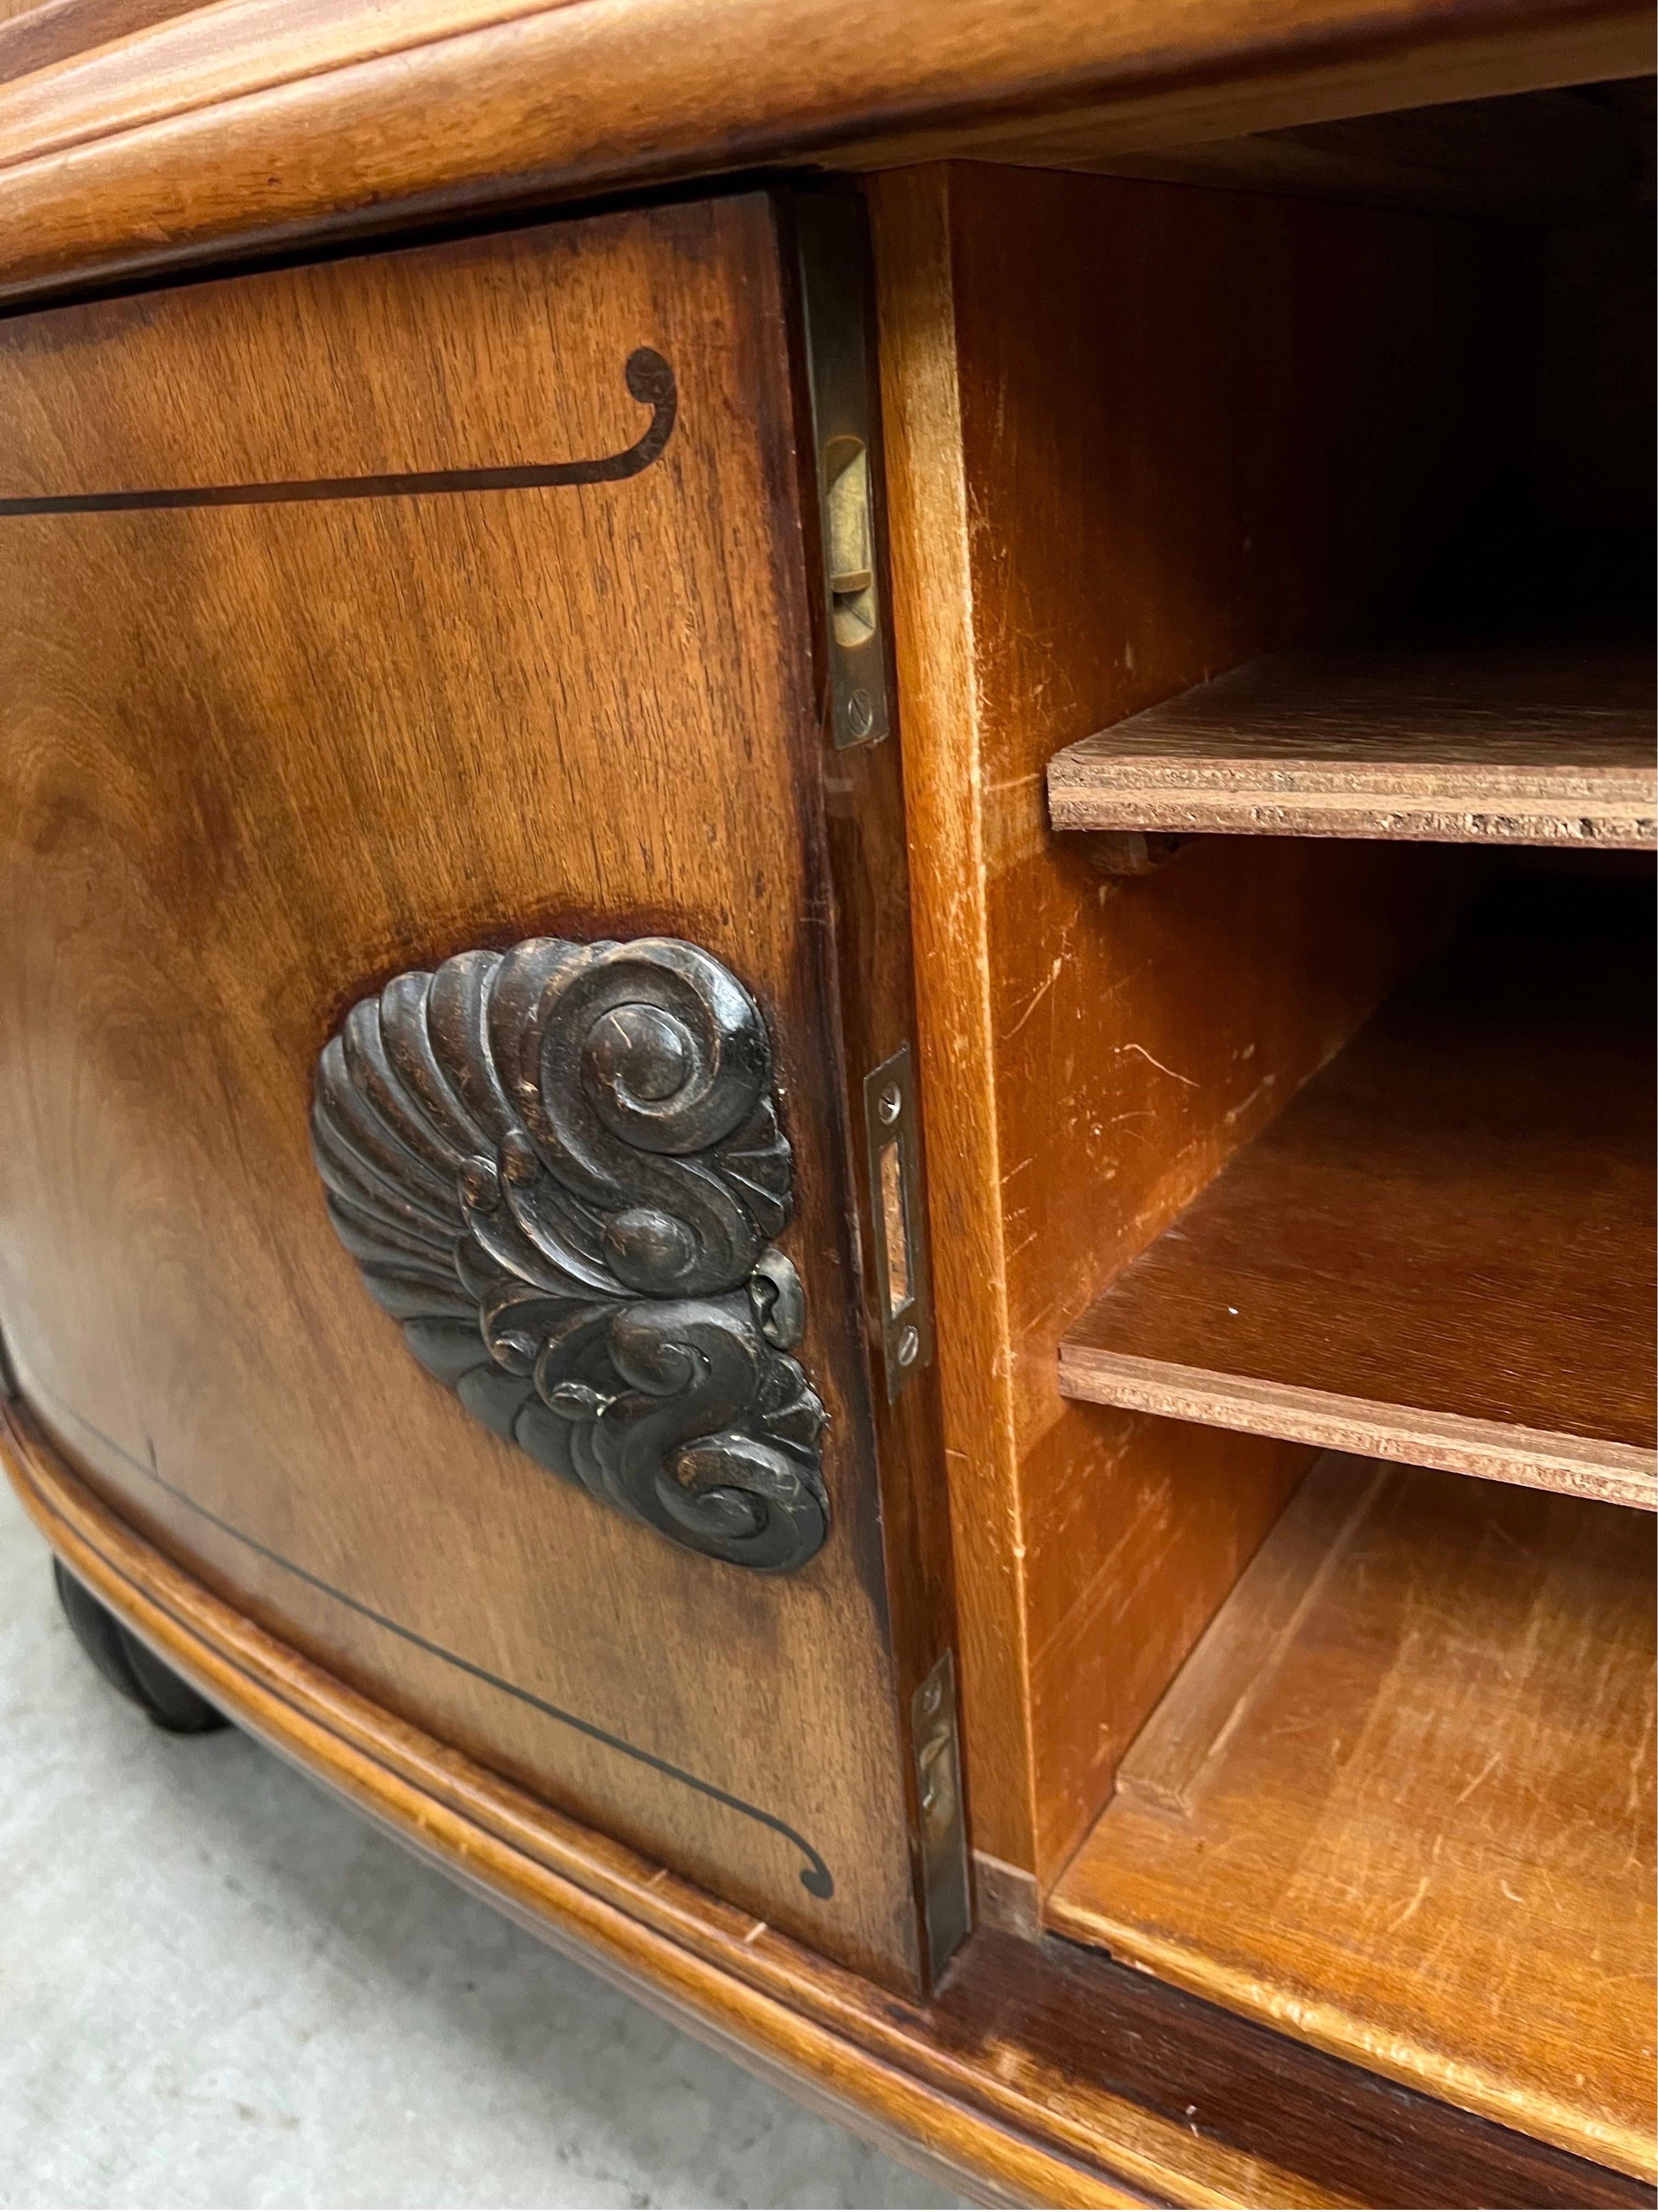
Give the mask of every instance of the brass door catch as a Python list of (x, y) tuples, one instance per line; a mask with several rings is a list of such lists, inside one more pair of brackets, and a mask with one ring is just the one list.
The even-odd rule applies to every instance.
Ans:
[(861, 204), (848, 192), (800, 192), (794, 203), (826, 601), (829, 721), (836, 748), (878, 742), (890, 732), (887, 647), (878, 555), (880, 534), (880, 478), (868, 246)]
[(970, 1930), (971, 1915), (964, 1814), (958, 1746), (953, 1655), (948, 1650), (917, 1687), (911, 1700), (912, 1746), (914, 1764), (930, 1980), (936, 1983), (952, 1954)]
[(865, 1101), (874, 1251), (874, 1283), (879, 1316), (889, 1400), (895, 1399), (909, 1378), (932, 1362), (933, 1342), (914, 1094), (908, 1044), (865, 1078)]

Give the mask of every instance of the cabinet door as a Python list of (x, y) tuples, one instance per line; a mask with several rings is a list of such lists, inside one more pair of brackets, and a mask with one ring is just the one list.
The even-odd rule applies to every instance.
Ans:
[(647, 210), (39, 313), (0, 333), (3, 957), (0, 957), (0, 1316), (24, 1396), (102, 1494), (217, 1591), (378, 1700), (521, 1784), (864, 1970), (904, 1985), (920, 1975), (908, 1719), (912, 1694), (943, 1652), (941, 1562), (917, 1559), (916, 1500), (932, 1476), (927, 1376), (889, 1401), (890, 1328), (859, 1261), (873, 1237), (862, 1081), (908, 1034), (909, 992), (896, 742), (834, 746), (816, 501), (775, 205), (754, 194)]

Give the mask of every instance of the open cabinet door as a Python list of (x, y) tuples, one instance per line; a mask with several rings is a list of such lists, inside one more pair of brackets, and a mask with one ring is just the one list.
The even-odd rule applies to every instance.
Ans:
[[(925, 1981), (924, 1867), (909, 1714), (948, 1646), (949, 1564), (926, 1504), (937, 1451), (925, 1332), (891, 1326), (925, 1302), (914, 1097), (865, 1129), (865, 1083), (908, 1043), (911, 1002), (897, 750), (884, 705), (873, 491), (859, 483), (866, 574), (819, 560), (820, 452), (783, 204), (752, 193), (233, 279), (19, 319), (0, 337), (3, 801), (14, 828), (0, 862), (0, 1314), (22, 1396), (102, 1496), (218, 1593), (386, 1707), (749, 1911), (897, 1987)], [(872, 1212), (870, 1161), (886, 1157), (900, 1212)]]

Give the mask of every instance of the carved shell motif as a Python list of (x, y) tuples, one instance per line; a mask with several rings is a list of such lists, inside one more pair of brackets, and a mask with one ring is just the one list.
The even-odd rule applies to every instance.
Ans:
[(823, 1545), (829, 1517), (817, 1446), (825, 1412), (787, 1347), (800, 1337), (805, 1304), (794, 1267), (771, 1243), (791, 1214), (792, 1159), (773, 1102), (770, 1043), (761, 1012), (742, 984), (706, 950), (667, 938), (587, 945), (540, 938), (403, 975), (354, 1007), (319, 1062), (311, 1133), (332, 1223), (375, 1299), (400, 1322), (414, 1355), (481, 1420), (540, 1464), (695, 1551), (768, 1572), (797, 1569)]

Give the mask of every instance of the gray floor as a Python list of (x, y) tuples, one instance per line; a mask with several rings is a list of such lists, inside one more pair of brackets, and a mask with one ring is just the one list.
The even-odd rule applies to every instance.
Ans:
[(935, 2207), (956, 2201), (797, 2107), (465, 1896), (282, 1765), (233, 1731), (196, 1741), (167, 1739), (106, 1688), (81, 1656), (52, 1598), (46, 1551), (0, 1480), (0, 2203), (8, 2207)]

